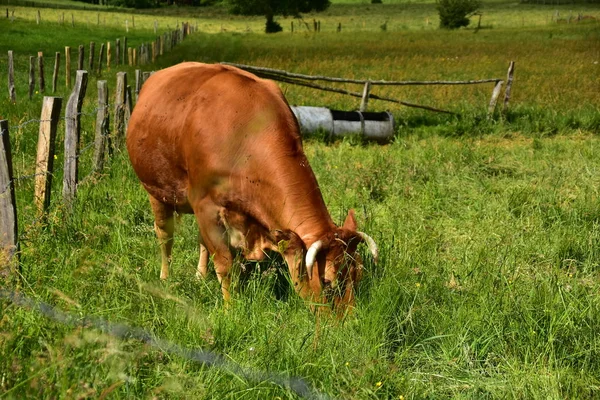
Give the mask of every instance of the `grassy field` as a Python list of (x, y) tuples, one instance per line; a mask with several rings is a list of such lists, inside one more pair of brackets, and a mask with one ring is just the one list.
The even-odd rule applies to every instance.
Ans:
[[(317, 391), (331, 398), (390, 399), (457, 398), (591, 399), (600, 396), (600, 189), (600, 30), (598, 24), (545, 24), (542, 17), (556, 8), (490, 3), (502, 16), (492, 29), (443, 32), (422, 25), (428, 4), (388, 2), (370, 17), (371, 4), (337, 4), (318, 18), (347, 21), (348, 31), (267, 35), (259, 34), (262, 19), (229, 18), (218, 9), (198, 10), (209, 18), (212, 33), (195, 34), (149, 69), (156, 69), (185, 60), (242, 62), (305, 73), (386, 79), (460, 79), (504, 77), (509, 60), (516, 60), (515, 84), (508, 116), (485, 120), (485, 109), (492, 87), (391, 89), (376, 92), (457, 112), (459, 117), (433, 114), (372, 100), (372, 110), (389, 109), (397, 119), (395, 140), (384, 146), (366, 143), (356, 137), (333, 142), (308, 137), (304, 147), (334, 220), (340, 223), (349, 208), (356, 208), (360, 229), (372, 235), (380, 246), (380, 265), (368, 264), (354, 313), (343, 320), (316, 318), (296, 295), (288, 291), (286, 276), (277, 260), (261, 264), (235, 295), (230, 309), (224, 309), (216, 277), (196, 281), (197, 235), (194, 219), (185, 215), (178, 226), (171, 277), (166, 283), (159, 280), (159, 253), (147, 198), (122, 151), (117, 151), (104, 172), (87, 178), (81, 185), (73, 213), (68, 215), (60, 201), (63, 125), (60, 129), (53, 202), (45, 224), (35, 218), (31, 178), (16, 181), (20, 229), (23, 293), (80, 317), (91, 316), (142, 328), (176, 345), (212, 350), (244, 368), (305, 379)], [(251, 379), (238, 369), (209, 368), (131, 338), (120, 339), (93, 328), (67, 326), (0, 298), (0, 398), (297, 398), (297, 394), (266, 379)], [(16, 176), (32, 174), (38, 124), (21, 124), (39, 117), (42, 93), (26, 100), (26, 68), (29, 55), (54, 53), (64, 47), (110, 40), (126, 35), (120, 23), (132, 13), (106, 13), (106, 25), (96, 26), (97, 15), (75, 12), (76, 26), (57, 24), (57, 13), (35, 25), (35, 16), (20, 19), (0, 25), (0, 71), (6, 70), (6, 50), (13, 49), (18, 56), (17, 104), (8, 103), (6, 79), (0, 79), (0, 117), (10, 120)], [(185, 9), (137, 14), (127, 38), (135, 46), (152, 38), (155, 18), (161, 27), (185, 20)], [(282, 84), (289, 103), (355, 109), (359, 100)], [(93, 73), (84, 107), (82, 140), (85, 147), (93, 138), (96, 77)], [(89, 176), (91, 151), (83, 152), (80, 176)], [(114, 68), (103, 75), (114, 89)], [(378, 27), (388, 14), (390, 22), (385, 33)], [(68, 97), (62, 76), (58, 96)], [(588, 7), (581, 12), (598, 16), (598, 8)], [(396, 14), (401, 6), (406, 10), (406, 23)], [(362, 28), (362, 18), (374, 26)]]

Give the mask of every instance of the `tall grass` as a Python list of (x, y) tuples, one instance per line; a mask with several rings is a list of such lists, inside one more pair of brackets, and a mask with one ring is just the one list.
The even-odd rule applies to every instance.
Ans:
[[(57, 195), (43, 224), (34, 217), (31, 180), (17, 181), (23, 293), (52, 304), (76, 316), (89, 315), (142, 328), (178, 345), (211, 349), (244, 367), (304, 378), (320, 392), (339, 398), (596, 398), (600, 391), (600, 346), (599, 246), (600, 232), (598, 109), (598, 32), (592, 25), (563, 27), (446, 32), (409, 32), (274, 35), (226, 33), (194, 36), (156, 64), (155, 69), (183, 60), (236, 61), (308, 73), (392, 79), (458, 79), (504, 75), (509, 59), (518, 61), (510, 112), (504, 119), (485, 120), (485, 105), (492, 88), (462, 88), (392, 89), (385, 94), (460, 111), (462, 117), (433, 116), (372, 101), (373, 110), (391, 107), (399, 126), (393, 142), (385, 146), (364, 143), (357, 137), (331, 143), (308, 137), (304, 146), (334, 220), (341, 222), (349, 208), (356, 208), (360, 228), (374, 237), (380, 248), (380, 265), (374, 265), (365, 253), (367, 273), (360, 286), (355, 312), (341, 320), (315, 317), (291, 289), (277, 259), (253, 266), (253, 272), (239, 282), (230, 308), (223, 307), (217, 278), (196, 281), (197, 231), (193, 218), (184, 215), (177, 228), (171, 278), (159, 281), (159, 253), (148, 203), (123, 151), (117, 151), (105, 171), (82, 182), (72, 215), (65, 212)], [(237, 371), (209, 368), (130, 339), (125, 341), (91, 328), (66, 326), (0, 299), (0, 398), (296, 398), (292, 392), (275, 384), (250, 380)], [(37, 128), (35, 123), (11, 131), (17, 176), (32, 173)], [(44, 50), (122, 36), (122, 31), (97, 30), (91, 25), (52, 31), (57, 41), (49, 41)], [(43, 27), (17, 20), (12, 26), (28, 35), (0, 30), (0, 49), (18, 45), (19, 53), (36, 52)], [(282, 85), (290, 103), (356, 109), (357, 100)], [(16, 106), (1, 99), (0, 112), (14, 126), (39, 115), (40, 97), (30, 102), (20, 93)], [(93, 116), (84, 116), (83, 142), (89, 143), (93, 134)], [(82, 176), (89, 173), (90, 154), (83, 154)], [(94, 108), (94, 94), (89, 94), (84, 110)], [(60, 194), (60, 167), (52, 189)], [(154, 33), (140, 27), (139, 41)], [(20, 77), (18, 92), (24, 94), (25, 80)], [(0, 80), (0, 93), (6, 93), (6, 80)]]

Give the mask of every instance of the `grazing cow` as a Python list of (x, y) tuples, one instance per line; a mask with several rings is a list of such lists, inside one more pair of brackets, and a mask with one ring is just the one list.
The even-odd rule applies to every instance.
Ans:
[(133, 168), (147, 191), (155, 218), (155, 230), (160, 242), (162, 259), (161, 278), (167, 278), (171, 255), (175, 213), (194, 213), (200, 230), (200, 258), (197, 274), (205, 276), (209, 253), (212, 257), (225, 300), (229, 299), (230, 271), (236, 250), (247, 260), (261, 260), (268, 249), (280, 253), (287, 263), (295, 289), (302, 297), (316, 301), (332, 301), (336, 304), (352, 304), (354, 286), (361, 276), (362, 262), (356, 250), (360, 242), (365, 242), (376, 260), (378, 248), (372, 238), (357, 230), (354, 212), (350, 211), (342, 228), (334, 224), (325, 205), (315, 177), (303, 152), (298, 123), (277, 85), (234, 67), (187, 62), (165, 69), (152, 75), (144, 85), (129, 124), (127, 135), (127, 147)]

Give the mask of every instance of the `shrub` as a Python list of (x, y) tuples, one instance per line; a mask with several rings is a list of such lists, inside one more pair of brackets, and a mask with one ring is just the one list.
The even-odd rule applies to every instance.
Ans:
[(437, 0), (437, 8), (440, 19), (440, 28), (449, 29), (456, 29), (469, 24), (469, 17), (478, 10), (481, 4), (479, 0)]

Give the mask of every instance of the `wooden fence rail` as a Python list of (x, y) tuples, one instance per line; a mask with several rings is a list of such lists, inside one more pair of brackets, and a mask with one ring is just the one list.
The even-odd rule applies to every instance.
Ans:
[[(361, 98), (360, 111), (366, 111), (368, 99), (376, 99), (396, 103), (404, 106), (423, 109), (436, 112), (456, 114), (450, 111), (442, 110), (434, 107), (416, 104), (387, 97), (378, 96), (371, 93), (371, 86), (409, 86), (432, 85), (468, 85), (494, 83), (494, 87), (489, 104), (487, 108), (488, 118), (493, 116), (504, 81), (500, 78), (454, 81), (443, 80), (427, 81), (397, 81), (352, 79), (293, 73), (282, 70), (247, 65), (243, 64), (223, 62), (222, 64), (234, 66), (246, 70), (264, 78), (276, 80), (282, 82), (351, 96)], [(314, 81), (323, 81), (333, 83), (342, 83), (363, 85), (363, 92), (361, 93), (315, 84)], [(509, 83), (506, 88), (503, 112), (507, 112), (508, 101), (511, 86), (513, 82), (514, 60), (509, 65), (508, 79)]]

